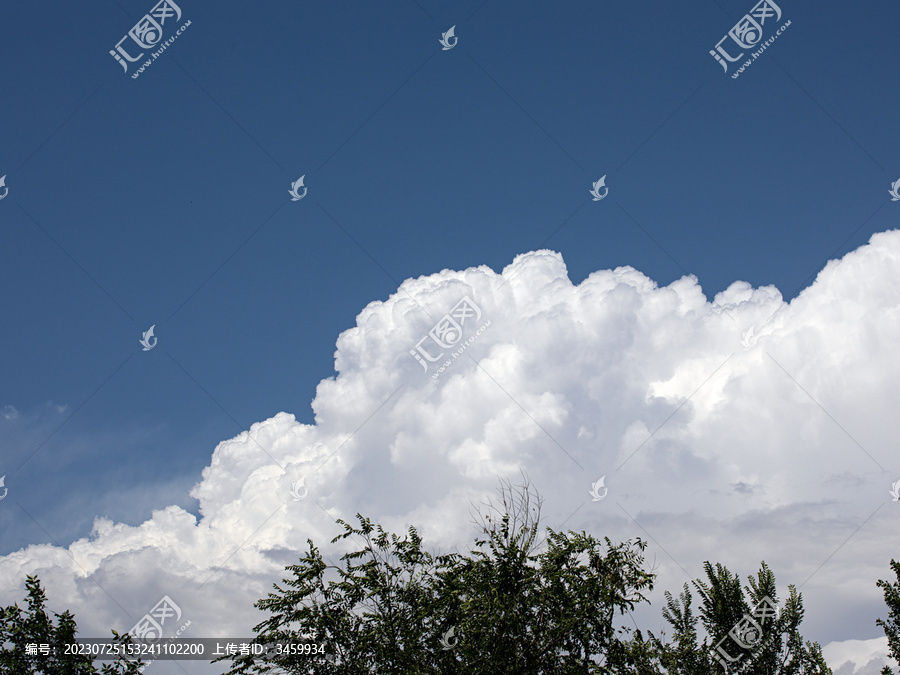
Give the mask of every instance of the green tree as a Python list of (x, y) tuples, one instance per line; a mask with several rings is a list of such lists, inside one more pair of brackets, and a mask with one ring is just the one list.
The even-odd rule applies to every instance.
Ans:
[(307, 638), (325, 647), (326, 654), (271, 655), (263, 659), (235, 656), (229, 673), (288, 673), (323, 674), (398, 673), (409, 674), (456, 673), (601, 674), (634, 672), (628, 630), (615, 622), (645, 598), (642, 592), (652, 589), (653, 575), (643, 569), (644, 541), (614, 545), (583, 533), (547, 531), (547, 550), (537, 553), (540, 501), (525, 482), (518, 491), (506, 482), (501, 489), (502, 505), (481, 518), (481, 534), (469, 556), (454, 553), (435, 557), (422, 549), (422, 541), (414, 527), (403, 538), (388, 533), (358, 514), (359, 528), (338, 520), (345, 530), (331, 542), (350, 545), (355, 537), (362, 545), (342, 555), (343, 566), (329, 565), (311, 540), (299, 564), (286, 568), (294, 574), (255, 606), (271, 615), (256, 627), (255, 643), (267, 645)]
[[(100, 672), (106, 675), (137, 675), (142, 661), (128, 661), (122, 657), (111, 664), (106, 662), (99, 671), (94, 667), (90, 656), (65, 653), (67, 645), (74, 643), (77, 631), (75, 618), (68, 610), (61, 614), (54, 613), (57, 620), (56, 626), (44, 610), (46, 597), (37, 576), (28, 576), (26, 581), (28, 609), (24, 611), (15, 604), (2, 609), (0, 617), (0, 672), (12, 675), (93, 675)], [(28, 644), (45, 644), (50, 646), (50, 655), (28, 654), (26, 648)], [(130, 636), (111, 631), (115, 640), (124, 643), (130, 642)]]
[[(751, 672), (755, 675), (830, 675), (831, 671), (825, 662), (818, 644), (802, 640), (799, 630), (804, 614), (801, 594), (793, 586), (789, 586), (789, 596), (781, 609), (777, 612), (778, 598), (774, 574), (763, 560), (757, 575), (748, 577), (749, 585), (742, 589), (740, 579), (721, 564), (712, 565), (708, 560), (704, 566), (706, 577), (692, 582), (700, 598), (700, 605), (696, 614), (692, 607), (693, 598), (689, 587), (686, 583), (677, 600), (667, 591), (663, 616), (673, 629), (671, 643), (653, 635), (644, 643), (639, 635), (631, 650), (643, 659), (650, 672), (662, 672), (672, 675), (705, 675), (715, 673)], [(701, 643), (697, 625), (702, 626), (706, 636)], [(735, 640), (735, 636), (742, 639), (744, 646)], [(730, 662), (727, 670), (721, 661)]]
[[(877, 580), (877, 586), (883, 589), (884, 596), (889, 612), (887, 621), (876, 619), (876, 625), (882, 627), (887, 637), (891, 658), (900, 664), (900, 563), (892, 559), (890, 564), (897, 578), (896, 582)], [(882, 670), (882, 675), (892, 675), (892, 671), (887, 665)]]

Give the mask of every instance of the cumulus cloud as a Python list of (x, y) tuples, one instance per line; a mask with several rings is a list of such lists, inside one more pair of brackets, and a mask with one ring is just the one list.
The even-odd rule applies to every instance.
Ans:
[[(868, 673), (880, 631), (873, 622), (886, 611), (874, 581), (889, 576), (899, 514), (887, 491), (900, 474), (894, 443), (900, 361), (894, 353), (900, 336), (900, 231), (875, 234), (868, 244), (826, 265), (811, 286), (788, 305), (775, 287), (754, 288), (739, 280), (710, 301), (692, 275), (661, 287), (632, 267), (597, 271), (578, 285), (571, 284), (561, 255), (545, 250), (520, 255), (499, 275), (485, 266), (407, 280), (387, 301), (370, 303), (337, 341), (334, 377), (320, 382), (314, 402), (315, 424), (305, 426), (283, 412), (218, 445), (192, 494), (199, 502), (200, 519), (172, 505), (134, 527), (99, 518), (90, 536), (67, 547), (33, 546), (0, 558), (0, 596), (6, 602), (22, 599), (24, 575), (39, 573), (55, 606), (76, 609), (82, 635), (107, 635), (110, 627), (126, 630), (165, 594), (178, 603), (191, 625), (184, 637), (247, 636), (263, 616), (253, 607), (312, 538), (326, 553), (341, 554), (327, 543), (340, 531), (333, 521), (361, 512), (397, 532), (415, 524), (432, 550), (469, 550), (474, 534), (469, 511), (495, 491), (498, 476), (515, 480), (523, 470), (543, 496), (545, 525), (619, 539), (644, 537), (659, 575), (653, 606), (635, 614), (651, 630), (659, 630), (661, 593), (702, 575), (703, 560), (720, 561), (746, 578), (765, 559), (776, 573), (784, 597), (788, 583), (799, 585), (807, 607), (806, 636), (829, 646), (829, 662), (843, 674)], [(589, 488), (604, 475), (609, 496), (594, 503)], [(290, 486), (302, 478), (309, 493), (296, 500)]]
[(883, 636), (869, 640), (848, 640), (826, 646), (822, 651), (826, 661), (830, 664), (835, 675), (879, 675), (884, 665), (894, 665), (887, 657), (888, 649), (887, 638)]

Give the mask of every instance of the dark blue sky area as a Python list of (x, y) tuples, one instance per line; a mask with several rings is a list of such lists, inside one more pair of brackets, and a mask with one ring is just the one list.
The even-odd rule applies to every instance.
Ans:
[[(405, 278), (485, 264), (498, 272), (518, 254), (543, 247), (561, 251), (575, 284), (595, 270), (630, 264), (664, 286), (688, 272), (697, 276), (709, 299), (736, 280), (776, 285), (789, 300), (826, 264), (899, 222), (887, 188), (900, 177), (900, 87), (896, 85), (898, 2), (778, 3), (788, 28), (735, 80), (708, 53), (754, 3), (748, 0), (692, 3), (522, 2), (216, 2), (179, 1), (182, 18), (164, 23), (163, 40), (189, 20), (190, 24), (136, 80), (108, 54), (154, 3), (144, 0), (75, 3), (6, 1), (0, 12), (0, 62), (5, 63), (0, 104), (0, 171), (10, 192), (0, 203), (0, 404), (19, 411), (0, 416), (0, 471), (30, 517), (0, 511), (0, 555), (32, 543), (66, 543), (87, 533), (96, 514), (135, 524), (169, 503), (197, 511), (187, 494), (217, 443), (284, 409), (309, 423), (317, 382), (333, 375), (335, 340), (368, 302), (386, 299)], [(159, 347), (143, 353), (137, 340), (154, 323)], [(588, 189), (604, 174), (609, 197), (593, 203)], [(287, 190), (303, 174), (308, 195), (292, 203)], [(443, 51), (438, 39), (454, 24), (458, 44)], [(764, 25), (764, 40), (778, 28), (773, 18)]]

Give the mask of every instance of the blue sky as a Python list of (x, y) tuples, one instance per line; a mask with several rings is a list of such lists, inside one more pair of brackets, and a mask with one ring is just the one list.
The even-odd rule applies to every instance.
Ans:
[[(0, 61), (6, 64), (0, 108), (0, 171), (10, 192), (0, 203), (0, 355), (0, 410), (0, 469), (16, 505), (0, 509), (0, 555), (42, 542), (65, 546), (86, 535), (98, 514), (134, 526), (170, 503), (200, 515), (189, 491), (218, 443), (283, 410), (309, 425), (318, 382), (334, 376), (335, 340), (370, 302), (387, 300), (405, 279), (485, 265), (498, 273), (521, 253), (546, 248), (561, 253), (574, 285), (598, 270), (630, 265), (663, 286), (692, 273), (710, 300), (737, 280), (777, 287), (789, 302), (828, 262), (864, 245), (872, 234), (897, 227), (898, 211), (886, 192), (900, 176), (900, 95), (894, 76), (899, 5), (890, 2), (778, 4), (789, 26), (737, 80), (726, 75), (708, 52), (754, 3), (740, 0), (685, 4), (589, 2), (361, 2), (179, 3), (186, 30), (135, 80), (108, 54), (153, 2), (112, 0), (71, 6), (7, 0), (2, 7)], [(144, 353), (137, 340), (153, 324), (159, 345)], [(607, 199), (591, 201), (591, 183), (606, 175)], [(292, 203), (287, 190), (303, 174), (308, 194)], [(454, 24), (458, 44), (445, 52), (437, 40)], [(174, 18), (163, 27), (166, 39), (177, 27)]]

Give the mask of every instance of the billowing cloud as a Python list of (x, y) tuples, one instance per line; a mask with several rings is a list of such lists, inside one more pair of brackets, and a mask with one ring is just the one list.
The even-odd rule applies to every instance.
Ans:
[(836, 675), (880, 675), (883, 666), (891, 664), (887, 657), (888, 649), (887, 638), (883, 636), (869, 640), (848, 640), (826, 646), (823, 650), (823, 655)]
[[(0, 596), (6, 602), (22, 599), (25, 574), (40, 574), (54, 606), (75, 609), (83, 635), (107, 635), (110, 627), (126, 630), (166, 594), (191, 622), (184, 637), (246, 636), (263, 616), (251, 604), (265, 595), (311, 538), (328, 553), (341, 553), (328, 543), (340, 530), (333, 521), (361, 512), (397, 532), (415, 524), (432, 550), (469, 549), (474, 539), (471, 509), (494, 493), (499, 476), (515, 481), (523, 470), (543, 496), (545, 525), (619, 539), (642, 536), (659, 575), (652, 606), (635, 613), (640, 624), (659, 630), (662, 589), (677, 592), (689, 578), (701, 576), (703, 560), (720, 561), (746, 578), (765, 559), (776, 573), (784, 597), (788, 583), (799, 585), (806, 603), (806, 636), (826, 644), (841, 640), (863, 641), (830, 645), (829, 660), (843, 675), (874, 667), (879, 631), (873, 621), (886, 612), (875, 580), (890, 577), (889, 560), (900, 557), (896, 544), (900, 508), (887, 491), (900, 476), (895, 430), (900, 362), (895, 353), (900, 337), (900, 231), (875, 234), (868, 244), (826, 265), (811, 286), (788, 305), (775, 287), (754, 288), (739, 280), (709, 302), (694, 276), (661, 287), (630, 266), (595, 272), (577, 286), (569, 281), (562, 256), (547, 250), (520, 255), (499, 275), (485, 266), (407, 280), (387, 301), (370, 303), (337, 341), (334, 377), (320, 382), (314, 402), (315, 425), (305, 425), (283, 412), (218, 445), (192, 494), (199, 501), (200, 519), (173, 505), (135, 528), (98, 518), (91, 536), (67, 547), (33, 546), (0, 558)], [(593, 502), (590, 485), (606, 475), (607, 497)]]

